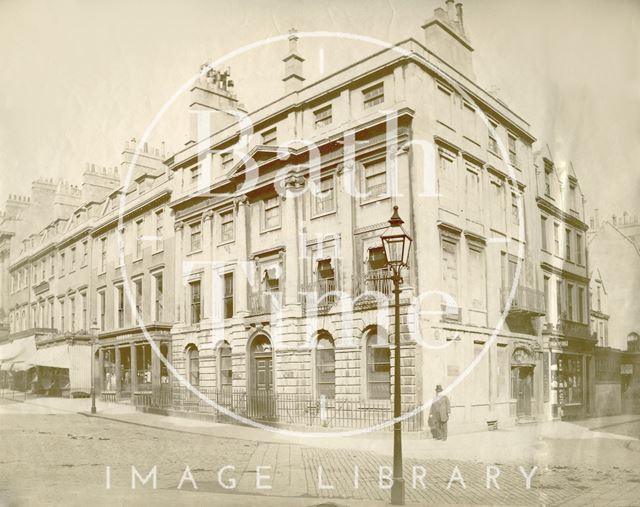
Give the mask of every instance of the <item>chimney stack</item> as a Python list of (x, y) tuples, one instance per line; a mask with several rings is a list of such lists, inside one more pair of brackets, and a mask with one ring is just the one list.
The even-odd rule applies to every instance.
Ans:
[(243, 105), (239, 102), (235, 92), (234, 83), (230, 75), (230, 67), (223, 71), (211, 68), (204, 63), (201, 67), (201, 74), (190, 91), (190, 137), (187, 146), (198, 142), (237, 120), (237, 116), (234, 112), (246, 112)]
[(298, 38), (296, 29), (292, 27), (289, 31), (289, 54), (282, 60), (285, 64), (285, 74), (283, 78), (286, 94), (299, 91), (302, 87), (305, 79), (303, 76), (303, 65), (304, 59), (298, 52), (297, 44)]
[(472, 56), (473, 48), (465, 32), (463, 22), (463, 7), (462, 2), (455, 3), (455, 0), (446, 0), (446, 10), (440, 7), (435, 9), (433, 17), (426, 21), (422, 26), (425, 36), (425, 46), (448, 64), (470, 79), (475, 81), (475, 74), (473, 68)]

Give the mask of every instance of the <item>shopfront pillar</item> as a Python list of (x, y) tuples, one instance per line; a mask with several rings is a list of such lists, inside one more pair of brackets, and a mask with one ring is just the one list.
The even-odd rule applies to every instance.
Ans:
[(98, 351), (98, 380), (99, 378), (98, 387), (98, 391), (101, 393), (104, 389), (104, 351), (101, 347)]
[(115, 388), (116, 392), (120, 393), (122, 389), (121, 380), (121, 373), (122, 369), (121, 364), (121, 356), (120, 347), (115, 346), (115, 378), (116, 376)]
[[(161, 361), (158, 354), (151, 348), (151, 386), (152, 390), (159, 389), (160, 387), (160, 371)], [(160, 349), (160, 344), (157, 342), (155, 342), (156, 346)]]
[(133, 394), (137, 389), (137, 348), (135, 343), (130, 345), (131, 353), (130, 351), (131, 365), (131, 390)]

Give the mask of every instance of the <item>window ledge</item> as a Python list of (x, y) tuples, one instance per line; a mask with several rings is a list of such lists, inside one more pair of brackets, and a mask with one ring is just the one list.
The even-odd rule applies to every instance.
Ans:
[(361, 200), (360, 205), (361, 206), (383, 201), (391, 199), (391, 196), (387, 194), (383, 195), (381, 195), (365, 200)]
[(221, 242), (216, 245), (218, 247), (227, 245), (231, 244), (235, 242), (235, 237), (234, 239), (228, 240)]
[(277, 225), (279, 226), (268, 228), (270, 229), (264, 229), (260, 231), (260, 234), (263, 234), (275, 231), (281, 229), (282, 226), (281, 225)]
[(328, 216), (333, 215), (334, 215), (338, 212), (337, 211), (336, 209), (332, 209), (334, 210), (324, 212), (317, 214), (315, 214), (311, 216), (311, 220)]
[(188, 256), (197, 255), (195, 254), (200, 254), (204, 251), (201, 249), (197, 250), (191, 251), (186, 254)]
[(160, 250), (155, 251), (151, 254), (153, 255), (155, 255), (159, 254), (164, 253), (164, 249), (160, 249)]

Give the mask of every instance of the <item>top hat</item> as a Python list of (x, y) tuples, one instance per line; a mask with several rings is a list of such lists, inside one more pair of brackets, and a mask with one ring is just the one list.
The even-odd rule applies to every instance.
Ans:
[(437, 385), (436, 386), (435, 391), (438, 392), (442, 392), (443, 390), (442, 386), (439, 384)]

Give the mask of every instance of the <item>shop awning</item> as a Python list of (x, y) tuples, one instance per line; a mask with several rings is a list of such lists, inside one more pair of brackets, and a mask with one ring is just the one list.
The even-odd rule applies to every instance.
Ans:
[(14, 340), (10, 343), (2, 345), (0, 351), (0, 362), (1, 360), (0, 370), (5, 371), (21, 371), (30, 367), (29, 360), (36, 354), (35, 335), (31, 335), (26, 337)]
[(34, 366), (70, 369), (70, 356), (69, 347), (66, 343), (59, 345), (38, 349), (33, 356), (29, 359), (29, 363)]

